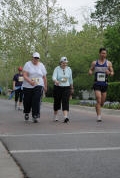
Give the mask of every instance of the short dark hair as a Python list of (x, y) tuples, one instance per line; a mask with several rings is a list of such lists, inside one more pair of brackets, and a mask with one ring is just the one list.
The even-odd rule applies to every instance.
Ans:
[(107, 51), (106, 48), (103, 47), (99, 49), (99, 53), (101, 53), (103, 51)]

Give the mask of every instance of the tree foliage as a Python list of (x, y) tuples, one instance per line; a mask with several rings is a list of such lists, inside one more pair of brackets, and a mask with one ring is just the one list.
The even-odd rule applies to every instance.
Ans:
[[(53, 71), (56, 66), (59, 65), (59, 61), (61, 56), (66, 56), (69, 62), (68, 64), (71, 68), (73, 72), (74, 85), (75, 91), (75, 96), (78, 96), (80, 94), (79, 90), (91, 90), (93, 82), (93, 77), (88, 76), (88, 70), (92, 61), (98, 59), (99, 48), (104, 46), (108, 48), (109, 52), (109, 58), (113, 63), (117, 72), (119, 71), (119, 48), (119, 30), (118, 25), (113, 24), (109, 15), (110, 5), (113, 7), (111, 13), (115, 8), (111, 4), (113, 1), (108, 2), (107, 0), (101, 1), (97, 1), (96, 12), (90, 15), (100, 22), (105, 22), (106, 25), (108, 22), (112, 23), (112, 26), (110, 25), (105, 29), (95, 25), (90, 24), (84, 24), (82, 31), (77, 31), (74, 26), (77, 22), (74, 17), (68, 16), (65, 10), (60, 7), (57, 3), (57, 0), (20, 0), (22, 1), (14, 0), (1, 0), (0, 3), (1, 16), (0, 17), (0, 51), (1, 55), (0, 60), (0, 66), (3, 68), (0, 72), (0, 81), (2, 86), (11, 87), (13, 74), (16, 72), (19, 65), (24, 65), (25, 62), (31, 59), (31, 54), (35, 51), (40, 52), (41, 56), (41, 61), (45, 64), (47, 69), (48, 87), (48, 91), (47, 95), (50, 96), (52, 95), (52, 86), (53, 88), (52, 75)], [(115, 21), (118, 21), (118, 17), (112, 13), (110, 17), (114, 16)], [(106, 5), (106, 11), (108, 12), (103, 11), (104, 2)], [(106, 24), (107, 17), (109, 17), (107, 22)], [(114, 3), (118, 3), (115, 0)]]
[(58, 33), (66, 32), (67, 27), (71, 28), (73, 24), (77, 23), (74, 19), (74, 17), (71, 17), (67, 16), (66, 11), (57, 5), (57, 1), (55, 0), (24, 0), (20, 1), (16, 0), (1, 0), (0, 3), (1, 16), (0, 17), (0, 24), (1, 38), (3, 46), (1, 44), (1, 60), (3, 64), (2, 64), (5, 68), (4, 61), (7, 61), (7, 65), (11, 67), (10, 73), (11, 79), (14, 71), (15, 73), (15, 67), (16, 69), (18, 65), (24, 65), (25, 62), (31, 58), (31, 54), (35, 51), (40, 51), (40, 52), (42, 59), (47, 66), (48, 59), (47, 61), (47, 59), (51, 52), (50, 49), (50, 41), (52, 41), (55, 34), (60, 34)]
[(109, 59), (112, 61), (115, 72), (115, 74), (113, 78), (113, 80), (118, 81), (120, 80), (120, 23), (118, 23), (113, 26), (108, 26), (106, 30), (104, 43), (108, 50), (109, 54)]
[(109, 24), (113, 25), (114, 24), (117, 22), (120, 22), (120, 0), (98, 0), (97, 2), (96, 0), (95, 11), (96, 12), (91, 13), (91, 18), (99, 24), (101, 28), (103, 28)]

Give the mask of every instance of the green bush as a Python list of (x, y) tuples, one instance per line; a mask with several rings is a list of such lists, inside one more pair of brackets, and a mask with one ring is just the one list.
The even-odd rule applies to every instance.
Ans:
[(116, 101), (120, 102), (120, 82), (113, 82), (109, 83), (108, 87), (107, 96), (107, 100), (113, 102), (111, 101)]

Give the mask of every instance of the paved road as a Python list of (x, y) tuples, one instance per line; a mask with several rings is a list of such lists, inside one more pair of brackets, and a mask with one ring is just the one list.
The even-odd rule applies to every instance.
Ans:
[(14, 102), (11, 100), (0, 100), (0, 138), (14, 158), (21, 167), (26, 177), (31, 178), (79, 178), (120, 178), (120, 115), (120, 111), (110, 110), (103, 110), (103, 123), (96, 123), (96, 116), (94, 108), (89, 108), (77, 106), (70, 106), (70, 123), (67, 124), (63, 123), (63, 119), (61, 111), (59, 114), (59, 122), (53, 122), (52, 119), (53, 115), (52, 110), (52, 104), (43, 103), (41, 109), (41, 118), (39, 123), (35, 124), (30, 121), (26, 124), (23, 120), (23, 113), (19, 111), (14, 111)]

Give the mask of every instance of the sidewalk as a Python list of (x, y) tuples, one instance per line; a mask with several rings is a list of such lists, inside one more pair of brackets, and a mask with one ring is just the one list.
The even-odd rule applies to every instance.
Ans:
[(0, 178), (24, 178), (24, 176), (21, 171), (19, 167), (15, 162), (8, 152), (7, 151), (6, 149), (0, 141)]

